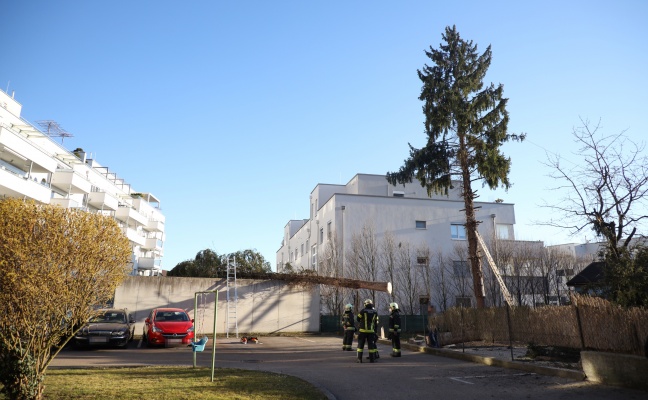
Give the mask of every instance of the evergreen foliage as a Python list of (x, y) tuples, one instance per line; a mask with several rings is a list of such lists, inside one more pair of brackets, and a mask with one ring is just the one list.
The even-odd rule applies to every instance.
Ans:
[(430, 48), (425, 54), (433, 62), (432, 66), (425, 65), (418, 75), (423, 84), (419, 98), (424, 104), (426, 145), (419, 149), (409, 144), (410, 154), (399, 171), (386, 173), (388, 182), (395, 185), (411, 182), (415, 177), (428, 193), (447, 194), (458, 180), (465, 205), (467, 234), (475, 295), (479, 307), (484, 307), (483, 275), (477, 251), (476, 229), (478, 225), (473, 204), (478, 195), (471, 182), (480, 181), (491, 189), (501, 187), (508, 189), (511, 185), (508, 176), (512, 161), (500, 151), (500, 147), (510, 140), (524, 140), (524, 135), (509, 134), (507, 130), (509, 118), (506, 106), (508, 99), (503, 97), (503, 85), (488, 84), (485, 88), (483, 81), (491, 63), (492, 55), (490, 45), (482, 55), (478, 53), (476, 45), (461, 38), (455, 26), (445, 29), (439, 49)]
[(617, 250), (618, 254), (608, 251), (605, 257), (604, 280), (601, 288), (606, 298), (611, 301), (623, 307), (648, 307), (648, 247), (641, 246), (634, 250), (630, 250), (624, 247)]
[(220, 255), (210, 249), (206, 249), (198, 252), (193, 260), (187, 260), (180, 263), (167, 273), (167, 276), (186, 277), (223, 278), (227, 278), (227, 257), (236, 261), (237, 278), (255, 278), (271, 273), (271, 268), (270, 264), (257, 250), (245, 250), (223, 255)]

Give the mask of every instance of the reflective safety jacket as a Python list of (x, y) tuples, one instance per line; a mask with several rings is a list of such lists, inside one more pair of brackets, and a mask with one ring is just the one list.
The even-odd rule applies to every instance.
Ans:
[(342, 317), (342, 326), (344, 330), (351, 330), (355, 331), (355, 326), (354, 315), (352, 311), (345, 311)]
[(366, 333), (374, 333), (377, 323), (378, 315), (375, 309), (371, 307), (366, 307), (360, 311), (357, 317), (357, 320), (359, 324), (359, 332)]
[(396, 333), (400, 333), (401, 331), (401, 320), (399, 310), (392, 310), (390, 314), (389, 323), (389, 332)]

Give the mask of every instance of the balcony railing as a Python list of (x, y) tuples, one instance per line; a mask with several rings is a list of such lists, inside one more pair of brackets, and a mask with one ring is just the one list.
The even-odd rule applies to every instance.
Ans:
[(108, 209), (114, 211), (118, 209), (118, 205), (119, 203), (117, 198), (106, 192), (102, 191), (93, 191), (88, 194), (88, 203), (94, 207), (100, 209)]
[(119, 220), (132, 224), (130, 220), (134, 220), (140, 225), (147, 225), (148, 221), (148, 218), (129, 206), (119, 206), (116, 211), (115, 217)]
[(164, 222), (155, 220), (149, 220), (147, 225), (146, 228), (148, 231), (159, 232), (164, 232)]
[(91, 192), (91, 188), (92, 186), (90, 182), (72, 170), (57, 169), (52, 176), (51, 185), (60, 189), (67, 193), (74, 194), (80, 194), (78, 193), (86, 194)]
[(70, 208), (87, 210), (87, 208), (85, 207), (77, 201), (73, 199), (63, 198), (53, 198), (50, 200), (50, 204), (61, 206), (61, 207), (70, 209), (72, 209)]
[(129, 240), (138, 245), (141, 246), (145, 245), (147, 239), (143, 236), (137, 231), (133, 229), (126, 227), (122, 227), (122, 231), (126, 236)]
[(147, 238), (145, 243), (142, 247), (148, 250), (153, 250), (158, 251), (162, 249), (163, 245), (163, 241), (157, 238)]
[(137, 261), (138, 270), (139, 269), (152, 269), (161, 268), (161, 261), (163, 261), (159, 258), (149, 257), (139, 257)]
[(19, 175), (0, 166), (0, 195), (20, 198), (25, 197), (33, 199), (41, 203), (50, 203), (51, 191), (49, 187), (29, 179), (26, 175)]

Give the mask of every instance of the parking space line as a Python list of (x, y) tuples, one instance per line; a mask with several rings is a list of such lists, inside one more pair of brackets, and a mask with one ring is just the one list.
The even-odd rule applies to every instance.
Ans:
[(466, 379), (481, 379), (486, 378), (505, 377), (524, 376), (537, 375), (534, 373), (520, 373), (516, 374), (511, 374), (489, 375), (468, 376), (460, 377), (449, 377), (449, 379), (468, 384), (473, 384), (475, 383), (464, 380)]
[(298, 339), (313, 343), (317, 343), (315, 341), (307, 339), (300, 337), (295, 337)]
[(453, 377), (452, 377), (449, 379), (464, 383), (469, 384), (474, 384), (473, 382), (469, 382), (459, 378)]

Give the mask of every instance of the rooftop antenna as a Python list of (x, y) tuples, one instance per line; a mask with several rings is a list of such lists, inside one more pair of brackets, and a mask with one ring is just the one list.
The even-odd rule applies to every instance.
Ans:
[(50, 120), (41, 120), (36, 122), (44, 131), (44, 133), (50, 137), (61, 137), (61, 144), (63, 144), (64, 138), (69, 137), (75, 137), (72, 134), (64, 130), (56, 121)]

